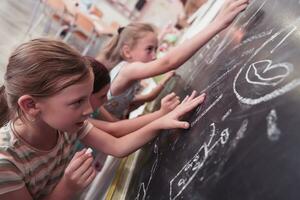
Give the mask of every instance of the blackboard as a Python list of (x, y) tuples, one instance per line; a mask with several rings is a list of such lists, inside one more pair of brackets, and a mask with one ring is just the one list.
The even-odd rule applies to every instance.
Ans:
[(198, 108), (186, 118), (191, 124), (191, 128), (187, 130), (176, 130), (166, 131), (145, 147), (135, 169), (126, 199), (149, 200), (173, 200), (178, 199), (195, 200), (300, 200), (300, 61), (300, 0), (252, 0), (246, 11), (240, 15), (231, 27), (213, 38), (209, 43), (200, 50), (177, 71), (180, 76), (173, 79), (165, 92), (175, 91), (182, 97), (194, 90), (207, 93), (207, 97), (203, 105)]

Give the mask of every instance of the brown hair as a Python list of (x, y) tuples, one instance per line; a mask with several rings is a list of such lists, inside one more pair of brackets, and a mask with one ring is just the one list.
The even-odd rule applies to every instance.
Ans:
[(143, 37), (147, 32), (151, 32), (156, 34), (156, 30), (155, 29), (152, 25), (145, 23), (132, 23), (124, 27), (120, 28), (119, 28), (118, 32), (111, 40), (103, 50), (100, 54), (99, 59), (105, 63), (107, 65), (111, 65), (106, 67), (111, 68), (124, 59), (124, 54), (123, 56), (122, 48), (125, 44), (129, 46), (130, 48), (134, 47), (139, 39), (143, 38)]
[(80, 53), (63, 42), (49, 39), (35, 39), (23, 44), (22, 44), (11, 54), (4, 77), (4, 86), (1, 87), (0, 94), (0, 108), (1, 112), (0, 116), (1, 122), (1, 126), (12, 118), (14, 120), (18, 118), (27, 120), (25, 116), (18, 105), (18, 100), (22, 95), (27, 94), (36, 97), (48, 97), (55, 94), (67, 87), (80, 81), (89, 76), (90, 72), (88, 62)]
[(93, 92), (92, 92), (93, 94), (98, 92), (103, 88), (110, 83), (110, 78), (109, 73), (107, 69), (102, 63), (98, 61), (94, 58), (93, 57), (85, 56), (85, 57), (90, 63), (90, 67), (91, 65), (94, 75), (94, 79)]

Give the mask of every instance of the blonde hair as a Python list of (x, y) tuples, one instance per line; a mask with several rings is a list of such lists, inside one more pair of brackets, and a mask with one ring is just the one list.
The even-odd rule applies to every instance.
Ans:
[(80, 81), (89, 76), (90, 72), (88, 61), (83, 57), (77, 51), (61, 41), (46, 39), (35, 39), (19, 46), (10, 56), (6, 71), (4, 78), (4, 86), (1, 87), (0, 92), (0, 111), (1, 109), (0, 120), (1, 126), (13, 117), (15, 119), (19, 118), (23, 119), (27, 119), (18, 105), (18, 100), (22, 95), (27, 94), (36, 97), (48, 97), (55, 94), (67, 87)]
[(138, 40), (144, 37), (145, 33), (149, 32), (157, 34), (155, 29), (152, 25), (145, 23), (132, 23), (124, 27), (119, 28), (118, 30), (118, 34), (116, 34), (102, 51), (99, 56), (98, 59), (105, 63), (106, 64), (108, 68), (110, 68), (118, 63), (123, 60), (124, 60), (124, 56), (122, 50), (122, 46), (127, 45), (131, 48), (132, 48), (137, 44)]

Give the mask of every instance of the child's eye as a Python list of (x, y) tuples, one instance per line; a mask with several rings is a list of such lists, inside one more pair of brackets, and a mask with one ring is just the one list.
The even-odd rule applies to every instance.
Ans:
[(149, 47), (148, 49), (147, 47), (147, 52), (149, 53), (153, 53), (151, 52), (155, 49), (153, 47)]
[(76, 107), (80, 107), (85, 100), (83, 99), (81, 99), (77, 101), (73, 103), (72, 102), (72, 106), (78, 108)]
[(147, 53), (149, 53), (149, 54), (154, 52), (154, 54), (157, 50), (157, 47), (155, 46), (151, 46), (146, 49)]
[(79, 104), (79, 105), (84, 101), (82, 100), (77, 100), (79, 101), (75, 102), (75, 104)]

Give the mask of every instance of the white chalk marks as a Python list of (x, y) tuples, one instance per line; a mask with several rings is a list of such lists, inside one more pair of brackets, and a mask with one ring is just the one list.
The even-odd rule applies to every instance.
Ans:
[[(287, 38), (294, 32), (297, 30), (297, 27), (293, 25), (290, 27), (288, 27), (292, 29), (286, 34), (282, 40), (278, 43), (277, 44), (270, 52), (271, 53), (273, 53), (280, 45), (284, 43)], [(285, 31), (284, 29), (283, 31)]]
[[(282, 29), (275, 33), (270, 37), (249, 57), (245, 63), (240, 69), (234, 79), (233, 84), (233, 89), (234, 93), (239, 101), (245, 104), (251, 105), (255, 105), (260, 103), (265, 102), (284, 94), (295, 88), (300, 85), (300, 79), (294, 79), (287, 81), (288, 77), (293, 70), (293, 65), (287, 62), (283, 62), (274, 64), (273, 65), (271, 60), (252, 61), (259, 52), (264, 49), (271, 49), (269, 54), (273, 54), (275, 50), (279, 48), (297, 29), (297, 25), (300, 21), (300, 17), (290, 25)], [(246, 91), (242, 91), (241, 87), (249, 89)], [(276, 45), (271, 43), (276, 40)], [(243, 79), (243, 74), (245, 74), (245, 79)]]
[(150, 176), (147, 183), (143, 182), (141, 183), (139, 187), (137, 197), (136, 195), (135, 200), (145, 200), (147, 196), (148, 189), (151, 182), (154, 174), (156, 170), (158, 162), (159, 156), (158, 146), (157, 143), (159, 139), (160, 138), (157, 138), (154, 145), (155, 160), (153, 164), (151, 169)]
[[(198, 116), (196, 118), (191, 124), (191, 128), (192, 127), (208, 112), (222, 99), (223, 95), (222, 93), (213, 103)], [(198, 112), (197, 113), (198, 115)]]
[(194, 155), (182, 168), (170, 182), (170, 190), (169, 194), (170, 200), (174, 200), (179, 197), (179, 196), (185, 189), (195, 177), (201, 168), (204, 166), (205, 162), (209, 157), (217, 146), (226, 144), (229, 139), (229, 128), (225, 128), (220, 132), (216, 129), (215, 122), (210, 125), (211, 129), (211, 133), (209, 137), (209, 141), (208, 142), (204, 142), (203, 144)]
[(267, 134), (268, 138), (272, 141), (276, 141), (280, 138), (281, 132), (279, 128), (277, 126), (277, 118), (278, 120), (277, 114), (275, 109), (272, 109), (269, 114), (268, 114), (266, 118), (267, 122)]
[(232, 109), (230, 109), (224, 114), (226, 115), (223, 115), (221, 120), (223, 121), (228, 118), (229, 114), (230, 115), (232, 111)]
[[(281, 63), (272, 65), (272, 61), (270, 60), (262, 60), (252, 64), (249, 66), (245, 77), (248, 83), (260, 85), (268, 85), (275, 86), (284, 80), (290, 73), (293, 69), (293, 66), (289, 63)], [(278, 76), (277, 74), (273, 76), (268, 77), (264, 76), (270, 72), (275, 71), (275, 70), (279, 72)]]
[[(239, 101), (245, 104), (254, 105), (271, 100), (286, 93), (300, 85), (300, 79), (295, 79), (280, 86), (277, 86), (283, 81), (290, 75), (293, 70), (293, 65), (287, 62), (283, 63), (273, 64), (271, 60), (264, 60), (253, 63), (247, 67), (242, 67), (237, 74), (234, 79), (233, 84), (233, 89), (234, 93)], [(246, 92), (244, 88), (249, 88)], [(245, 74), (245, 79), (243, 75), (243, 74)], [(239, 84), (241, 86), (238, 88)]]

